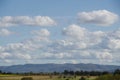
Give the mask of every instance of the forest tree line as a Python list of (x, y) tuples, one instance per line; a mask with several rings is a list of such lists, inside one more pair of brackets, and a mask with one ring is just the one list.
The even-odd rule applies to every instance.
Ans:
[(102, 75), (111, 74), (115, 75), (116, 74), (120, 74), (120, 69), (116, 69), (116, 70), (112, 72), (104, 71), (82, 71), (84, 70), (78, 71), (73, 71), (65, 70), (62, 72), (55, 72), (57, 71), (51, 72), (43, 72), (35, 73), (31, 71), (30, 72), (20, 73), (19, 73), (5, 72), (1, 70), (0, 69), (0, 74), (14, 74), (27, 75), (70, 75), (83, 76), (98, 76)]

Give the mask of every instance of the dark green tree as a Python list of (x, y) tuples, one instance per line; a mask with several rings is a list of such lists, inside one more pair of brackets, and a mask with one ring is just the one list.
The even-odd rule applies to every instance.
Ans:
[(2, 73), (1, 69), (0, 71), (0, 75)]
[(117, 68), (114, 72), (114, 75), (119, 74), (120, 74), (120, 70), (118, 69)]
[(68, 70), (64, 70), (63, 74), (65, 75), (69, 74), (69, 71)]
[(74, 75), (74, 71), (69, 71), (70, 76), (71, 75)]

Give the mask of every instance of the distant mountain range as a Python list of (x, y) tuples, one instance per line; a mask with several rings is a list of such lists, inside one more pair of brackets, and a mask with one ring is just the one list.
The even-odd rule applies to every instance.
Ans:
[(67, 63), (65, 64), (30, 64), (20, 65), (6, 66), (0, 66), (0, 70), (4, 71), (5, 72), (9, 72), (18, 73), (16, 72), (20, 73), (29, 72), (31, 71), (36, 73), (41, 72), (55, 72), (53, 71), (59, 72), (63, 72), (65, 70), (69, 70), (78, 71), (76, 70), (81, 71), (79, 70), (88, 71), (93, 71), (91, 70), (96, 71), (114, 71), (116, 69), (120, 69), (120, 66), (110, 65), (105, 65), (91, 64), (82, 64), (84, 63), (76, 64), (71, 64)]

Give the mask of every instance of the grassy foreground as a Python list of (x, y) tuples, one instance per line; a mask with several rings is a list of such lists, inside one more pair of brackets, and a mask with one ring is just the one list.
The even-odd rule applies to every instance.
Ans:
[[(32, 77), (33, 79), (34, 80), (78, 80), (82, 77), (78, 76), (76, 78), (72, 77), (68, 78), (59, 78), (59, 76), (52, 76), (52, 77), (45, 75), (44, 76), (40, 75), (34, 75), (28, 76), (14, 75), (0, 75), (0, 80), (21, 80), (21, 78), (26, 77)], [(86, 80), (93, 80), (97, 77), (88, 77), (90, 78), (86, 78)]]

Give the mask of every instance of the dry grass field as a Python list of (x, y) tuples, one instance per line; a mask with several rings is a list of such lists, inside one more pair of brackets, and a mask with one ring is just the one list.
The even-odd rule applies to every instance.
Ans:
[[(20, 80), (24, 77), (32, 77), (33, 79), (34, 80), (79, 80), (80, 78), (80, 76), (77, 76), (75, 79), (74, 77), (68, 78), (60, 78), (57, 76), (52, 76), (52, 77), (44, 75), (45, 76), (39, 75), (34, 75), (28, 76), (14, 75), (0, 75), (0, 80)], [(86, 80), (93, 80), (97, 77), (88, 77), (90, 78), (86, 78)]]

